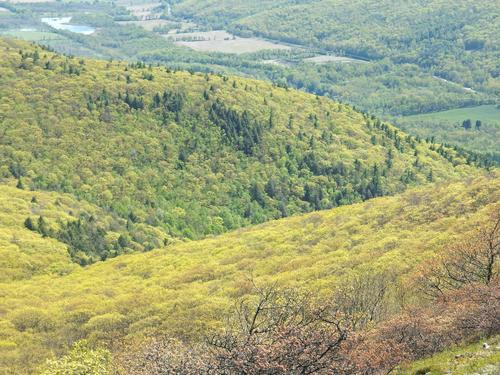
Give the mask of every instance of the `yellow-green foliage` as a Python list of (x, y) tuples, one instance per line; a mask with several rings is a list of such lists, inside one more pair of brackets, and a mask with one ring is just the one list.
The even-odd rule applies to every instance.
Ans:
[(98, 349), (94, 350), (88, 347), (87, 343), (84, 340), (76, 343), (69, 353), (58, 360), (49, 360), (46, 365), (42, 367), (42, 375), (106, 375), (110, 373), (110, 353), (103, 349)]
[[(162, 227), (169, 234), (193, 239), (268, 220), (360, 201), (372, 197), (403, 191), (406, 187), (476, 173), (474, 168), (466, 164), (467, 156), (448, 148), (416, 140), (345, 105), (331, 100), (253, 80), (170, 71), (164, 67), (150, 68), (140, 65), (69, 58), (17, 41), (2, 39), (0, 43), (0, 118), (2, 129), (0, 178), (21, 177), (26, 187), (70, 193), (134, 221)], [(183, 103), (176, 109), (153, 102), (156, 95), (164, 96), (165, 90)], [(213, 115), (215, 105), (229, 112), (228, 129), (224, 127), (223, 115)]]
[(40, 274), (63, 274), (69, 272), (75, 267), (70, 260), (66, 245), (54, 239), (43, 237), (38, 233), (27, 229), (23, 224), (28, 217), (37, 218), (42, 215), (53, 226), (57, 226), (58, 221), (76, 220), (79, 213), (84, 212), (94, 214), (101, 210), (84, 202), (80, 202), (69, 196), (55, 193), (22, 190), (8, 185), (0, 185), (0, 281), (16, 280), (30, 277)]
[(401, 275), (408, 274), (418, 262), (433, 255), (448, 243), (467, 235), (485, 221), (499, 204), (500, 180), (498, 172), (487, 176), (467, 178), (460, 182), (410, 190), (398, 196), (378, 198), (362, 203), (280, 220), (202, 240), (177, 244), (147, 253), (128, 254), (83, 268), (74, 268), (66, 275), (38, 275), (29, 279), (0, 283), (0, 339), (2, 354), (0, 361), (5, 373), (24, 373), (54, 354), (62, 354), (73, 341), (86, 338), (92, 343), (106, 345), (122, 337), (139, 338), (146, 333), (161, 332), (186, 338), (198, 338), (207, 328), (217, 326), (226, 310), (232, 307), (236, 298), (250, 292), (252, 277), (259, 285), (274, 281), (287, 286), (305, 288), (325, 297), (337, 281), (352, 273), (373, 270), (392, 272)]
[[(453, 348), (444, 352), (437, 354), (433, 357), (415, 362), (408, 366), (401, 369), (402, 373), (410, 375), (418, 375), (422, 374), (437, 375), (443, 375), (447, 374), (462, 375), (476, 374), (487, 375), (494, 375), (500, 373), (500, 337), (496, 336), (484, 340), (476, 344), (460, 347)], [(484, 342), (488, 344), (488, 348), (483, 347)]]

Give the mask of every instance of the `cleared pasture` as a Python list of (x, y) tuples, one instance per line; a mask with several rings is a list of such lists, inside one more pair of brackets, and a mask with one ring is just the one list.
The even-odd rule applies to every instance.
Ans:
[(316, 56), (304, 59), (304, 62), (314, 63), (317, 64), (338, 63), (345, 63), (362, 62), (366, 62), (364, 61), (351, 58), (343, 56), (327, 55), (320, 55)]
[(245, 38), (237, 37), (223, 30), (215, 31), (170, 34), (166, 37), (171, 40), (176, 44), (188, 47), (197, 51), (208, 52), (217, 52), (234, 54), (251, 53), (257, 52), (263, 50), (277, 50), (275, 49), (287, 50), (291, 47), (285, 45), (272, 42), (257, 38)]
[(137, 19), (141, 20), (156, 19), (160, 17), (160, 13), (157, 12), (157, 9), (162, 6), (162, 3), (156, 2), (150, 2), (152, 3), (147, 3), (136, 5), (130, 5), (125, 7), (133, 16), (137, 17)]

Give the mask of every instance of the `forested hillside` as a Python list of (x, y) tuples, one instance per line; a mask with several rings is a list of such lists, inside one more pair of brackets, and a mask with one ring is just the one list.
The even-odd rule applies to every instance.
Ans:
[(0, 375), (260, 375), (341, 375), (498, 373), (500, 327), (500, 189), (499, 152), (500, 0), (348, 0), (57, 0), (0, 0)]
[[(174, 14), (216, 28), (223, 28), (244, 36), (258, 36), (289, 43), (304, 48), (303, 52), (269, 53), (260, 55), (282, 64), (266, 76), (297, 88), (341, 99), (385, 118), (393, 118), (397, 125), (414, 135), (434, 136), (439, 140), (477, 151), (475, 144), (479, 144), (481, 153), (487, 153), (499, 160), (498, 141), (491, 145), (489, 140), (499, 127), (495, 120), (487, 122), (487, 115), (478, 118), (486, 125), (479, 131), (462, 132), (461, 124), (483, 107), (473, 107), (479, 104), (496, 104), (500, 91), (500, 44), (497, 31), (500, 27), (500, 6), (496, 0), (480, 1), (398, 1), (394, 0), (374, 1), (317, 0), (309, 1), (259, 1), (247, 2), (235, 0), (215, 1), (201, 1), (181, 0), (173, 7)], [(456, 109), (463, 108), (464, 116), (457, 121), (434, 121), (428, 117), (418, 121), (405, 116)], [(323, 63), (311, 63), (314, 59), (307, 59), (312, 48), (322, 52)], [(343, 62), (334, 57), (346, 55), (358, 60)], [(500, 108), (495, 115), (500, 119)]]
[[(417, 273), (416, 265), (428, 259), (450, 243), (467, 238), (476, 230), (487, 223), (498, 208), (500, 186), (498, 173), (456, 183), (435, 185), (408, 191), (399, 196), (378, 198), (363, 203), (276, 221), (212, 238), (174, 245), (148, 253), (125, 255), (83, 268), (68, 266), (65, 272), (40, 274), (28, 279), (11, 281), (1, 280), (0, 322), (1, 364), (3, 373), (27, 373), (51, 356), (65, 353), (74, 341), (86, 338), (92, 346), (106, 347), (117, 355), (123, 351), (122, 339), (129, 343), (139, 342), (145, 337), (171, 337), (190, 342), (203, 338), (206, 332), (226, 324), (222, 319), (240, 298), (252, 292), (253, 285), (273, 285), (310, 291), (326, 299), (334, 289), (355, 280), (371, 280), (370, 285), (376, 288), (381, 280), (391, 280), (388, 285), (410, 279)], [(397, 289), (388, 288), (382, 309), (389, 315), (398, 310), (401, 297)], [(10, 224), (29, 239), (33, 236), (23, 229), (23, 213)], [(408, 288), (406, 299), (411, 299), (416, 291)], [(150, 367), (141, 367), (141, 374), (160, 374), (146, 371)], [(28, 196), (22, 190), (14, 196)], [(0, 221), (1, 231), (5, 230), (5, 223)], [(45, 195), (35, 194), (42, 200)]]
[[(393, 0), (379, 2), (333, 0), (295, 1), (184, 0), (155, 2), (151, 0), (103, 1), (64, 0), (55, 2), (0, 2), (0, 34), (22, 38), (48, 46), (62, 53), (78, 56), (165, 64), (174, 69), (247, 76), (269, 80), (283, 87), (288, 86), (348, 103), (395, 124), (414, 136), (433, 137), (437, 140), (483, 154), (498, 162), (498, 147), (489, 141), (498, 130), (497, 121), (486, 121), (487, 116), (481, 116), (482, 128), (478, 131), (462, 132), (459, 125), (471, 116), (461, 117), (460, 122), (419, 120), (407, 116), (464, 108), (472, 114), (484, 105), (496, 105), (498, 95), (499, 49), (496, 35), (500, 10), (495, 0), (481, 1), (411, 1), (403, 3)], [(51, 18), (59, 19), (70, 17), (71, 22), (94, 31), (86, 35), (52, 27), (43, 21)], [(199, 43), (206, 44), (207, 49), (198, 50), (193, 46)]]
[(0, 139), (1, 175), (3, 179), (15, 178), (27, 189), (40, 189), (70, 193), (112, 212), (132, 224), (142, 223), (163, 228), (169, 236), (195, 238), (273, 219), (310, 211), (324, 209), (401, 191), (410, 186), (476, 173), (474, 155), (408, 136), (391, 126), (334, 101), (252, 80), (182, 72), (136, 64), (84, 60), (66, 57), (13, 40), (1, 40), (0, 84), (2, 133)]

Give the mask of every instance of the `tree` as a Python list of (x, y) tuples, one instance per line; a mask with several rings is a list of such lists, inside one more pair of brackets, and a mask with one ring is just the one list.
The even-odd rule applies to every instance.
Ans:
[(214, 366), (220, 373), (241, 373), (308, 374), (325, 371), (339, 372), (347, 365), (341, 353), (341, 345), (347, 338), (351, 328), (342, 314), (333, 309), (317, 307), (309, 295), (290, 290), (280, 290), (274, 285), (262, 289), (254, 285), (256, 295), (240, 300), (226, 330), (220, 334), (213, 335), (208, 342), (215, 359)]
[(86, 341), (83, 340), (76, 343), (68, 354), (56, 360), (48, 360), (41, 370), (41, 375), (106, 375), (111, 374), (111, 356), (109, 351), (100, 348), (96, 349), (92, 349)]
[(22, 189), (24, 189), (24, 185), (21, 178), (19, 178), (16, 185), (16, 188), (24, 190)]
[(38, 219), (37, 225), (38, 231), (43, 237), (47, 237), (50, 233), (50, 229), (47, 223), (43, 217), (41, 215)]
[(129, 241), (128, 239), (125, 235), (121, 234), (118, 239), (118, 245), (122, 248), (124, 248), (128, 246), (129, 245)]
[(357, 274), (344, 278), (333, 294), (332, 301), (332, 305), (348, 319), (353, 330), (365, 328), (370, 324), (379, 321), (386, 314), (387, 306), (386, 298), (388, 293), (389, 286), (395, 282), (395, 277), (389, 274), (375, 273), (366, 270), (363, 274)]
[(36, 227), (31, 217), (28, 217), (24, 222), (24, 226), (29, 230), (34, 231), (36, 230)]
[(422, 266), (422, 272), (418, 279), (418, 284), (420, 288), (425, 294), (434, 298), (442, 296), (448, 291), (453, 290), (457, 290), (467, 285), (476, 284), (481, 284), (488, 285), (494, 282), (498, 282), (499, 275), (498, 258), (500, 254), (500, 212), (496, 212), (492, 217), (488, 226), (479, 230), (476, 235), (471, 238), (462, 241), (450, 247), (437, 259), (433, 259)]
[(433, 170), (431, 169), (428, 174), (427, 177), (427, 181), (432, 182), (434, 181), (433, 172)]

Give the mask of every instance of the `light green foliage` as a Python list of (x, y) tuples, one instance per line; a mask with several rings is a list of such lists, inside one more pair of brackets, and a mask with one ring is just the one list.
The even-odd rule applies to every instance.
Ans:
[[(104, 229), (109, 247), (116, 249), (120, 235), (127, 236), (131, 240), (123, 247), (118, 246), (118, 253), (130, 252), (136, 250), (143, 250), (143, 246), (137, 241), (150, 238), (155, 239), (156, 247), (163, 246), (169, 237), (160, 230), (147, 225), (136, 225), (130, 224), (127, 229), (125, 220), (118, 218), (114, 215), (86, 202), (77, 200), (70, 195), (36, 191), (23, 190), (7, 185), (0, 185), (0, 282), (27, 278), (41, 274), (54, 274), (63, 275), (73, 271), (76, 267), (71, 261), (67, 243), (57, 239), (57, 234), (65, 227), (66, 223), (74, 223), (83, 217), (92, 217), (96, 226)], [(48, 232), (53, 232), (46, 237), (36, 230), (31, 230), (26, 227), (26, 220), (30, 219), (37, 230), (39, 218), (42, 217)], [(90, 259), (96, 255), (89, 252), (81, 255)]]
[(46, 365), (41, 369), (41, 375), (107, 375), (111, 373), (110, 368), (110, 354), (107, 350), (101, 349), (94, 350), (88, 347), (88, 343), (83, 340), (76, 343), (68, 354), (57, 360), (48, 360)]
[(2, 366), (22, 373), (44, 361), (52, 352), (62, 354), (69, 343), (84, 338), (95, 344), (111, 344), (120, 338), (135, 339), (148, 334), (159, 333), (186, 339), (201, 338), (207, 329), (224, 324), (220, 320), (238, 297), (250, 293), (252, 289), (252, 279), (259, 285), (276, 282), (280, 285), (305, 289), (325, 298), (334, 287), (351, 275), (364, 275), (371, 272), (382, 272), (401, 277), (411, 274), (416, 264), (432, 256), (444, 246), (468, 235), (489, 219), (490, 214), (498, 209), (500, 180), (496, 174), (449, 184), (441, 184), (411, 190), (397, 196), (376, 198), (362, 203), (280, 220), (202, 240), (176, 244), (163, 249), (141, 254), (128, 254), (83, 268), (78, 268), (66, 275), (40, 275), (27, 279), (0, 284), (2, 295), (0, 302), (0, 341), (6, 344)]
[[(402, 373), (407, 374), (418, 374), (441, 375), (449, 374), (460, 375), (476, 374), (483, 375), (492, 375), (500, 373), (500, 337), (496, 336), (491, 338), (486, 338), (481, 342), (471, 345), (453, 348), (444, 352), (437, 354), (433, 357), (415, 362), (408, 366), (401, 369)], [(483, 342), (488, 344), (488, 349), (483, 348)]]
[[(79, 204), (67, 196), (59, 196), (55, 194), (25, 191), (6, 185), (0, 185), (0, 281), (28, 278), (34, 275), (47, 273), (63, 274), (71, 271), (74, 267), (71, 263), (66, 246), (50, 238), (44, 238), (39, 234), (27, 229), (23, 224), (27, 217), (37, 218), (41, 215), (54, 224), (59, 220), (69, 220), (75, 218), (68, 213), (73, 210), (89, 209), (90, 205)], [(31, 202), (34, 196), (37, 202)]]

